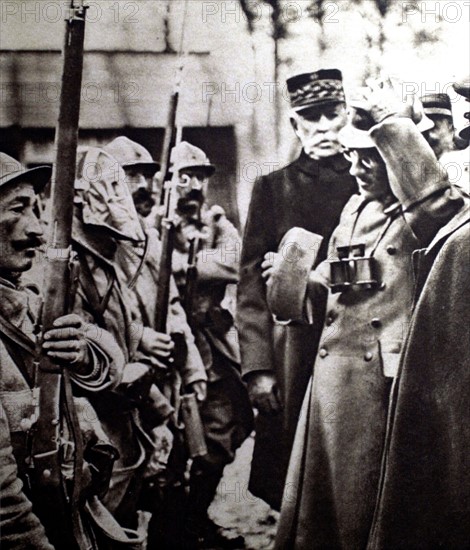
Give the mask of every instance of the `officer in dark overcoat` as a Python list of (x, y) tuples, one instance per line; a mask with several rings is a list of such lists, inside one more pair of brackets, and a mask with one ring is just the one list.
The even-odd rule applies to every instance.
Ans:
[(280, 170), (259, 179), (254, 186), (243, 242), (238, 296), (237, 322), (241, 347), (243, 375), (248, 384), (252, 403), (259, 411), (256, 428), (256, 440), (250, 480), (250, 490), (275, 508), (279, 509), (285, 475), (297, 419), (310, 373), (311, 359), (316, 349), (321, 326), (309, 326), (298, 323), (280, 324), (270, 314), (266, 304), (266, 296), (260, 265), (266, 252), (277, 249), (286, 231), (295, 226), (309, 230), (324, 238), (318, 257), (319, 261), (325, 259), (329, 237), (338, 223), (341, 211), (356, 188), (355, 180), (348, 174), (349, 164), (341, 155), (337, 134), (346, 122), (345, 98), (340, 70), (332, 69), (298, 75), (288, 79), (287, 84), (291, 102), (291, 123), (302, 145), (300, 156), (293, 162)]

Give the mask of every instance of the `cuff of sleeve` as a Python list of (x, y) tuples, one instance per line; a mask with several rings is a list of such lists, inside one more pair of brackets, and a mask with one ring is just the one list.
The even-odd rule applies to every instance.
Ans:
[(246, 367), (245, 368), (244, 364), (242, 360), (242, 378), (246, 383), (252, 375), (264, 373), (265, 374), (270, 373), (274, 373), (274, 369), (268, 365), (252, 364)]
[(116, 387), (119, 383), (125, 363), (124, 354), (114, 338), (109, 332), (95, 325), (91, 324), (87, 327), (86, 338), (89, 348), (92, 347), (98, 358), (102, 359), (109, 368), (109, 377), (111, 386)]
[(192, 372), (188, 375), (184, 374), (183, 377), (183, 382), (184, 386), (187, 386), (195, 382), (202, 381), (207, 381), (208, 379), (205, 369), (203, 370), (199, 370), (196, 372)]
[(89, 374), (83, 375), (74, 372), (71, 376), (75, 383), (80, 387), (89, 391), (100, 391), (106, 388), (111, 384), (111, 380), (109, 379), (110, 365), (110, 361), (107, 355), (93, 342), (88, 340), (87, 344), (91, 365), (93, 366), (92, 370)]
[(252, 379), (256, 376), (261, 375), (275, 375), (274, 370), (270, 369), (254, 369), (243, 374), (242, 377), (243, 381), (247, 384), (249, 384)]

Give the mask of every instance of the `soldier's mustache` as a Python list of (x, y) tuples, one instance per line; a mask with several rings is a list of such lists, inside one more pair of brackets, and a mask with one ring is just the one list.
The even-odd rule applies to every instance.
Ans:
[(196, 189), (192, 189), (185, 197), (180, 200), (185, 201), (197, 201), (201, 203), (204, 201), (204, 196), (202, 190)]
[(178, 200), (177, 207), (178, 210), (181, 214), (195, 216), (198, 210), (204, 201), (204, 196), (201, 190), (191, 190), (185, 197)]
[(18, 251), (21, 251), (32, 248), (38, 248), (43, 244), (43, 240), (41, 238), (37, 237), (30, 237), (32, 238), (16, 241), (15, 240), (12, 244), (13, 248)]

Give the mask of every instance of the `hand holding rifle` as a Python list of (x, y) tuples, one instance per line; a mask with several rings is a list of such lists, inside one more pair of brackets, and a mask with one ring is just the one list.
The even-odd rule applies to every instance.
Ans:
[(69, 314), (57, 318), (53, 323), (53, 328), (44, 333), (42, 348), (52, 360), (67, 367), (71, 370), (85, 376), (90, 370), (90, 360), (86, 335), (86, 326), (84, 321), (79, 315), (73, 314)]

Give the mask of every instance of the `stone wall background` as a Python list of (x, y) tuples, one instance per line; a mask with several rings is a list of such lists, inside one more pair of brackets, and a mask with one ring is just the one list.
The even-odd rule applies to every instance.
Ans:
[[(213, 186), (213, 200), (224, 202), (231, 215), (243, 224), (255, 178), (282, 165), (297, 154), (297, 144), (289, 123), (284, 79), (294, 74), (323, 67), (339, 67), (343, 72), (346, 90), (363, 84), (366, 78), (384, 71), (402, 77), (408, 91), (447, 91), (453, 96), (456, 121), (460, 121), (466, 105), (453, 94), (449, 84), (469, 71), (469, 31), (470, 1), (419, 0), (233, 0), (89, 0), (81, 113), (81, 143), (100, 143), (122, 133), (139, 138), (157, 157), (160, 150), (170, 95), (177, 79), (182, 80), (178, 123), (187, 129), (185, 139), (194, 138), (222, 168)], [(3, 0), (1, 4), (0, 53), (0, 125), (2, 129), (2, 150), (15, 154), (28, 164), (53, 161), (53, 131), (57, 115), (64, 19), (67, 11), (68, 0)]]

